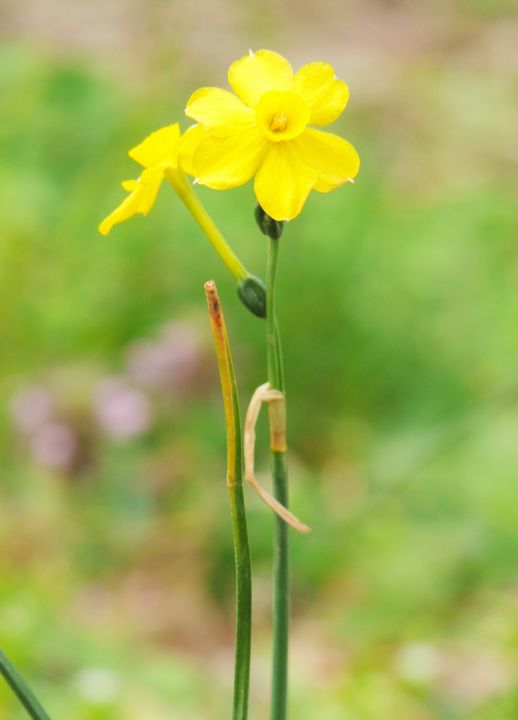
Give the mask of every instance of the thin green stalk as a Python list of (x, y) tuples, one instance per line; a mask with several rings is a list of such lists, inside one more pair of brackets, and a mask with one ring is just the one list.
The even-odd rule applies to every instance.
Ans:
[(0, 672), (29, 715), (34, 720), (51, 720), (49, 716), (24, 680), (0, 649)]
[(251, 565), (243, 490), (243, 457), (241, 425), (237, 387), (225, 323), (215, 283), (211, 280), (205, 284), (205, 290), (218, 362), (224, 404), (227, 435), (227, 481), (231, 510), (236, 574), (236, 639), (234, 681), (233, 720), (247, 720), (248, 707), (251, 643), (252, 608)]
[(250, 276), (248, 272), (227, 242), (219, 230), (194, 191), (191, 185), (181, 171), (175, 170), (168, 172), (168, 178), (174, 189), (228, 269), (234, 276), (238, 280), (243, 280)]
[(208, 213), (195, 192), (191, 184), (180, 170), (174, 169), (167, 172), (167, 176), (172, 186), (227, 268), (237, 280), (237, 293), (240, 300), (247, 309), (258, 317), (264, 318), (266, 310), (266, 301), (264, 284), (262, 280), (250, 274), (241, 262), (220, 231)]
[(278, 388), (284, 392), (285, 388), (284, 368), (281, 339), (280, 333), (280, 329), (276, 318), (275, 320), (275, 337), (276, 359), (277, 364), (280, 383)]
[[(271, 708), (271, 720), (287, 720), (289, 623), (290, 605), (289, 552), (289, 527), (280, 517), (275, 516), (274, 543), (273, 623), (272, 697)], [(275, 312), (275, 287), (279, 240), (270, 237), (267, 268), (267, 354), (268, 380), (272, 388), (285, 391), (280, 335)], [(288, 507), (288, 477), (286, 451), (271, 450), (271, 464), (272, 470), (274, 496), (283, 506)]]

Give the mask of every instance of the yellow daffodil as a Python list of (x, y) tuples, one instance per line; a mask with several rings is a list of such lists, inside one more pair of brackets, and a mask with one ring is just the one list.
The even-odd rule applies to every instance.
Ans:
[(200, 202), (184, 173), (193, 174), (192, 163), (192, 156), (201, 136), (205, 134), (200, 126), (192, 126), (182, 136), (178, 123), (154, 131), (138, 145), (129, 151), (128, 155), (145, 169), (137, 180), (125, 180), (122, 184), (123, 189), (130, 193), (117, 208), (102, 221), (98, 228), (101, 234), (106, 235), (110, 232), (113, 226), (126, 220), (137, 214), (147, 215), (154, 203), (162, 182), (166, 178), (198, 224), (222, 260), (233, 275), (240, 281), (248, 281), (251, 277), (224, 238)]
[(311, 128), (310, 125), (323, 126), (335, 121), (345, 108), (349, 95), (348, 89), (344, 82), (336, 78), (332, 67), (326, 63), (316, 62), (305, 65), (295, 73), (287, 60), (275, 52), (262, 50), (243, 57), (229, 66), (228, 81), (235, 93), (219, 88), (205, 87), (195, 92), (188, 101), (185, 113), (202, 127), (196, 134), (197, 143), (192, 156), (192, 170), (198, 183), (216, 189), (229, 189), (243, 184), (255, 175), (254, 190), (259, 203), (269, 216), (279, 221), (292, 219), (300, 213), (311, 189), (326, 193), (353, 179), (359, 171), (359, 157), (352, 145), (336, 135)]
[(128, 155), (145, 169), (137, 180), (127, 180), (122, 183), (122, 188), (131, 194), (109, 215), (100, 223), (99, 230), (103, 235), (107, 235), (115, 224), (121, 223), (137, 213), (147, 215), (154, 203), (159, 190), (166, 173), (178, 174), (178, 153), (181, 135), (179, 125), (175, 124), (156, 130), (142, 142), (130, 150)]

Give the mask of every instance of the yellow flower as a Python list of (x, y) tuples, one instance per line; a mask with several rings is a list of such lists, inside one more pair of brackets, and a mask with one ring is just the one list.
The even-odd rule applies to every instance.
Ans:
[(217, 189), (229, 189), (243, 184), (255, 175), (255, 193), (260, 206), (275, 220), (289, 220), (299, 215), (311, 189), (326, 193), (353, 179), (359, 171), (359, 157), (352, 145), (336, 135), (308, 127), (326, 125), (336, 120), (345, 108), (349, 94), (347, 86), (335, 77), (333, 69), (328, 63), (316, 62), (305, 65), (295, 73), (286, 59), (273, 51), (261, 50), (235, 61), (229, 68), (228, 81), (235, 93), (219, 88), (201, 88), (190, 97), (186, 109), (186, 115), (197, 121), (206, 133), (198, 133), (199, 142), (192, 157), (192, 168), (198, 183)]
[(147, 215), (154, 203), (164, 177), (180, 173), (178, 166), (178, 155), (181, 135), (179, 125), (174, 124), (153, 132), (138, 145), (130, 150), (128, 155), (145, 169), (137, 180), (127, 180), (122, 183), (122, 188), (131, 194), (109, 215), (100, 223), (99, 230), (103, 235), (107, 235), (114, 225), (124, 221), (138, 213)]
[(120, 205), (99, 224), (100, 234), (107, 235), (113, 226), (126, 220), (138, 213), (147, 215), (154, 203), (162, 182), (166, 178), (191, 214), (230, 272), (240, 281), (249, 281), (251, 276), (230, 247), (200, 202), (184, 173), (193, 174), (192, 163), (193, 150), (197, 147), (201, 136), (206, 137), (201, 126), (192, 126), (182, 136), (178, 124), (174, 124), (153, 132), (138, 145), (129, 151), (128, 155), (145, 169), (137, 180), (125, 180), (122, 184), (123, 189), (130, 193)]

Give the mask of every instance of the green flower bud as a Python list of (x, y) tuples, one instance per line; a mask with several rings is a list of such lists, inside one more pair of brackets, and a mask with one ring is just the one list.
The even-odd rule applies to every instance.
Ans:
[(279, 221), (275, 220), (267, 214), (259, 204), (257, 204), (254, 212), (256, 221), (262, 233), (272, 239), (277, 240), (281, 237), (284, 225), (284, 221)]
[(239, 282), (237, 286), (237, 293), (239, 298), (244, 305), (250, 312), (258, 317), (262, 318), (266, 318), (266, 289), (262, 280), (254, 276), (250, 275)]

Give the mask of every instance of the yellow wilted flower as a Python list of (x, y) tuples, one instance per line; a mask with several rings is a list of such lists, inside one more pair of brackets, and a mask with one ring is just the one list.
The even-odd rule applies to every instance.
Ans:
[(311, 128), (308, 125), (324, 126), (336, 120), (345, 108), (349, 95), (345, 82), (336, 79), (332, 66), (322, 61), (305, 65), (295, 73), (287, 60), (275, 52), (261, 50), (243, 57), (230, 66), (228, 80), (236, 95), (224, 89), (208, 87), (199, 89), (188, 100), (186, 115), (197, 121), (206, 133), (198, 132), (199, 143), (193, 152), (192, 165), (197, 182), (215, 189), (229, 189), (243, 184), (255, 175), (254, 189), (259, 204), (275, 221), (289, 220), (299, 215), (311, 189), (326, 193), (353, 179), (359, 171), (359, 157), (352, 145), (336, 135)]
[(206, 137), (201, 126), (192, 126), (182, 136), (178, 123), (154, 131), (138, 145), (129, 151), (128, 155), (145, 169), (138, 179), (124, 181), (121, 186), (130, 193), (120, 205), (101, 222), (98, 228), (102, 235), (107, 235), (115, 225), (124, 221), (136, 214), (147, 215), (154, 203), (163, 180), (167, 179), (229, 270), (239, 281), (252, 282), (254, 291), (256, 279), (251, 276), (230, 247), (198, 199), (184, 173), (193, 174), (192, 163), (192, 156), (201, 136)]
[(129, 180), (122, 182), (122, 188), (131, 194), (109, 215), (100, 223), (99, 230), (103, 235), (107, 235), (115, 224), (121, 223), (138, 213), (146, 216), (154, 203), (162, 182), (167, 172), (178, 172), (178, 152), (181, 134), (178, 123), (154, 131), (138, 145), (130, 150), (128, 155), (145, 169), (137, 180)]

